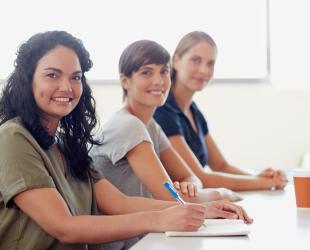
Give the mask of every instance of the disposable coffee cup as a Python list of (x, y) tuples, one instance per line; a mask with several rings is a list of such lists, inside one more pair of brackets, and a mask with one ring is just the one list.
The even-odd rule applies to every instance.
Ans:
[(302, 169), (304, 168), (299, 168), (294, 170), (293, 178), (294, 180), (294, 186), (295, 192), (296, 204), (298, 208), (310, 208), (310, 168)]

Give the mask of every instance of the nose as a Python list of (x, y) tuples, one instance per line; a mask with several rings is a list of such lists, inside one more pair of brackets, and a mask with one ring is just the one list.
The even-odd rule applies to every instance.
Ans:
[(163, 85), (164, 84), (164, 80), (162, 75), (160, 74), (156, 75), (158, 74), (156, 74), (153, 79), (153, 84), (156, 85)]
[(70, 92), (72, 92), (72, 89), (70, 80), (64, 77), (59, 83), (59, 88), (58, 86), (59, 91)]
[(205, 64), (201, 63), (199, 68), (199, 72), (205, 74), (205, 75), (209, 73), (210, 72), (210, 68), (208, 64)]

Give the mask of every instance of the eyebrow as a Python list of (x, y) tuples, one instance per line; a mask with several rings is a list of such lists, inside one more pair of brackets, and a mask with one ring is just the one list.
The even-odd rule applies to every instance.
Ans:
[[(140, 67), (140, 70), (147, 69), (154, 70), (153, 67), (148, 66), (144, 65)], [(167, 64), (165, 64), (160, 68), (169, 68), (171, 67)], [(160, 65), (162, 64), (157, 64)]]
[[(49, 67), (44, 69), (45, 70), (51, 70), (59, 73), (63, 73), (63, 71), (57, 68)], [(80, 74), (82, 74), (84, 73), (80, 70), (78, 70), (74, 72), (70, 75)]]
[(153, 70), (153, 68), (145, 65), (144, 65), (140, 67), (140, 70), (146, 69), (150, 69)]

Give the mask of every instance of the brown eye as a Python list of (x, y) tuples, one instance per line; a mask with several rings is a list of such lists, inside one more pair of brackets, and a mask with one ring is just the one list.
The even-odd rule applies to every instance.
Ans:
[(48, 76), (47, 77), (54, 79), (58, 77), (57, 76), (55, 73), (50, 73), (46, 75)]
[(201, 59), (198, 57), (193, 57), (191, 60), (192, 62), (197, 63), (201, 63)]
[(73, 76), (72, 79), (76, 81), (80, 81), (82, 77), (83, 76), (77, 75), (75, 76)]
[(170, 72), (169, 68), (164, 68), (161, 72), (161, 74), (168, 75), (170, 74)]
[(145, 76), (150, 76), (151, 75), (151, 71), (147, 70), (145, 70), (140, 73)]

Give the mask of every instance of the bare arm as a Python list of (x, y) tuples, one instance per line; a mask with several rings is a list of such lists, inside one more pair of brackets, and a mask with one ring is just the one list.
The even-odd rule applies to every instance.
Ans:
[[(287, 183), (287, 179), (285, 173), (280, 170), (275, 170), (271, 168), (264, 169), (259, 175), (252, 175), (236, 167), (229, 164), (225, 159), (218, 148), (211, 135), (206, 135), (205, 140), (209, 153), (209, 165), (213, 170), (233, 175), (223, 175), (225, 179), (222, 181), (227, 181), (227, 179), (232, 178), (231, 187), (227, 187), (236, 190), (246, 190), (269, 189), (274, 187), (277, 189), (283, 189)], [(233, 182), (237, 181), (237, 183)]]
[[(150, 199), (142, 197), (130, 197), (126, 195), (121, 192), (114, 186), (110, 182), (104, 179), (95, 184), (96, 199), (98, 207), (103, 213), (107, 214), (116, 215), (121, 214), (134, 213), (142, 211), (158, 211), (179, 204), (175, 200), (171, 201), (165, 201), (153, 199)], [(117, 200), (117, 202), (114, 201)]]
[(164, 200), (172, 201), (174, 200), (168, 192), (164, 188), (162, 184), (163, 182), (167, 181), (171, 182), (170, 178), (165, 169), (158, 158), (153, 148), (151, 143), (144, 141), (138, 145), (128, 152), (126, 156), (129, 163), (133, 170), (136, 175), (145, 186), (152, 194), (154, 198)]
[(183, 195), (185, 200), (192, 202), (199, 203), (223, 199), (227, 199), (233, 201), (240, 200), (241, 198), (239, 195), (229, 190), (225, 190), (224, 188), (220, 189), (203, 189), (202, 183), (199, 178), (195, 175), (182, 158), (176, 151), (173, 147), (169, 147), (164, 151), (161, 154), (160, 158), (166, 169), (173, 180), (179, 180), (176, 178), (182, 178), (185, 182), (181, 183), (175, 182), (174, 185), (176, 189), (181, 190), (181, 195), (193, 191), (189, 188), (191, 184), (185, 181), (193, 182), (198, 186), (199, 196), (190, 195), (190, 198)]
[[(196, 230), (201, 226), (206, 215), (206, 207), (198, 204), (187, 204), (184, 206), (172, 206), (176, 204), (172, 202), (166, 202), (140, 198), (130, 198), (125, 196), (115, 188), (106, 180), (101, 180), (95, 186), (96, 198), (101, 209), (112, 214), (131, 213), (122, 215), (104, 216), (83, 215), (77, 216), (72, 216), (64, 200), (55, 188), (43, 188), (27, 190), (15, 196), (14, 201), (17, 206), (49, 234), (64, 244), (89, 243), (101, 243), (124, 239), (148, 232), (159, 232), (171, 230), (190, 231)], [(148, 210), (145, 212), (137, 212), (137, 211)]]
[[(148, 142), (142, 142), (134, 148), (128, 152), (126, 156), (128, 161), (134, 172), (141, 181), (152, 194), (156, 199), (167, 200), (173, 201), (174, 199), (168, 191), (163, 187), (162, 183), (166, 181), (172, 182), (166, 170), (161, 161), (156, 154), (154, 150), (152, 145)], [(185, 182), (183, 184), (186, 190), (191, 186), (193, 188), (192, 184), (186, 181), (191, 179), (191, 174), (189, 169), (183, 168), (183, 165), (176, 164), (173, 166), (176, 170), (172, 170), (172, 165), (169, 165), (168, 170), (170, 172), (172, 172), (174, 180), (181, 182)], [(168, 150), (164, 153), (162, 153), (164, 160), (167, 161), (167, 157), (171, 156), (171, 151)], [(191, 197), (192, 193), (183, 192)], [(180, 170), (180, 173), (177, 171)]]
[(206, 143), (209, 155), (209, 161), (208, 165), (212, 168), (211, 169), (215, 171), (241, 175), (250, 175), (250, 174), (236, 167), (229, 164), (224, 157), (217, 146), (211, 135), (207, 134), (205, 137), (205, 143)]
[[(142, 213), (129, 215), (109, 216), (94, 216), (88, 215), (72, 216), (65, 202), (55, 188), (40, 188), (28, 190), (17, 195), (14, 200), (18, 207), (30, 217), (49, 234), (64, 244), (71, 243), (98, 243), (107, 242), (112, 240), (128, 238), (132, 236), (144, 233), (153, 229), (149, 223), (152, 219), (151, 213)], [(137, 226), (132, 227), (133, 223)]]
[[(259, 176), (253, 176), (241, 174), (232, 174), (215, 172), (211, 173), (208, 173), (203, 170), (203, 168), (196, 157), (187, 144), (183, 136), (176, 136), (168, 137), (172, 145), (176, 150), (183, 158), (187, 164), (191, 167), (192, 170), (199, 178), (202, 181), (205, 188), (214, 188), (223, 187), (237, 191), (245, 190), (268, 189), (274, 186), (274, 181), (270, 178), (266, 178)], [(223, 167), (227, 163), (211, 138), (211, 146), (207, 145), (209, 151), (209, 155), (210, 165), (215, 171), (220, 171)], [(216, 162), (216, 167), (214, 167), (214, 162)]]
[(160, 159), (166, 170), (173, 181), (185, 181), (195, 183), (198, 187), (202, 187), (202, 184), (199, 178), (193, 173), (191, 169), (187, 164), (172, 146), (170, 146), (160, 154)]
[[(95, 186), (96, 199), (99, 209), (103, 212), (110, 214), (132, 213), (144, 211), (156, 211), (165, 212), (169, 209), (173, 209), (177, 210), (172, 206), (175, 206), (178, 202), (163, 201), (151, 199), (140, 197), (131, 197), (127, 196), (122, 193), (110, 183), (106, 180), (100, 180)], [(218, 201), (206, 202), (202, 205), (195, 206), (191, 209), (197, 209), (201, 212), (202, 207), (205, 211), (205, 218), (216, 218), (220, 217), (225, 218), (237, 218), (245, 220), (247, 223), (252, 221), (243, 208), (230, 202), (226, 200), (220, 200)], [(169, 224), (176, 224), (170, 219), (171, 223), (167, 221), (166, 217), (164, 220)], [(160, 223), (161, 219), (157, 217), (158, 219), (157, 223)], [(188, 204), (187, 205), (192, 206), (195, 204)], [(182, 208), (184, 206), (176, 206)]]

